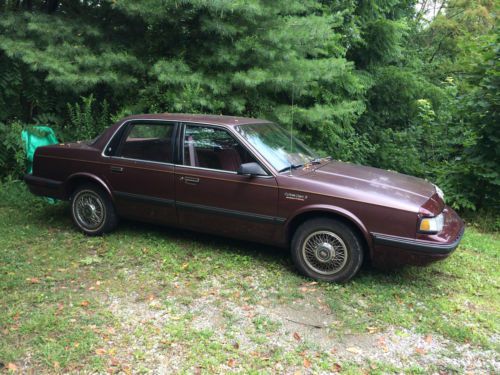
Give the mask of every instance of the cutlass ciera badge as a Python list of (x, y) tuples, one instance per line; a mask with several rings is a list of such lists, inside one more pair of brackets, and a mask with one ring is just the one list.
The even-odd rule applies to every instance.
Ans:
[(308, 197), (307, 195), (299, 194), (295, 193), (285, 192), (284, 195), (286, 199), (302, 201), (305, 201)]

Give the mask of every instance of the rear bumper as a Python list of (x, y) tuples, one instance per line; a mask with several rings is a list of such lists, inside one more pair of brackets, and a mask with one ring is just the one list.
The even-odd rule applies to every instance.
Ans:
[(425, 239), (419, 238), (414, 239), (377, 233), (372, 233), (373, 243), (373, 249), (372, 260), (374, 265), (383, 268), (391, 268), (403, 265), (416, 265), (423, 266), (439, 260), (445, 259), (458, 247), (464, 233), (465, 227), (464, 223), (455, 211), (448, 207), (444, 209), (445, 217), (445, 226), (443, 230), (440, 234), (431, 236)]
[(34, 176), (30, 174), (25, 174), (23, 178), (28, 187), (30, 192), (36, 195), (49, 197), (58, 199), (62, 199), (64, 196), (64, 189), (63, 182), (55, 180)]

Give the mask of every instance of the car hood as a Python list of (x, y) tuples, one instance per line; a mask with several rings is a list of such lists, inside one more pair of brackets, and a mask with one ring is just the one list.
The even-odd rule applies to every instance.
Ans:
[(336, 161), (331, 161), (301, 176), (303, 178), (313, 180), (319, 183), (333, 195), (339, 197), (380, 205), (388, 206), (406, 210), (418, 212), (420, 207), (436, 194), (436, 187), (426, 180), (394, 172), (371, 167), (362, 166)]

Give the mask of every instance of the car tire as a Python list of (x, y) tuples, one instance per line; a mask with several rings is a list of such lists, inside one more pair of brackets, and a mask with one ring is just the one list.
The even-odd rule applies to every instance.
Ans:
[(116, 228), (118, 220), (113, 204), (108, 194), (101, 188), (94, 184), (86, 184), (78, 187), (71, 196), (71, 213), (74, 222), (81, 231), (90, 236), (98, 236), (109, 232)]
[(359, 270), (363, 262), (363, 244), (358, 234), (347, 224), (341, 221), (327, 218), (317, 218), (306, 221), (298, 227), (293, 236), (291, 244), (291, 253), (294, 264), (303, 275), (319, 280), (334, 282), (345, 282), (351, 279)]

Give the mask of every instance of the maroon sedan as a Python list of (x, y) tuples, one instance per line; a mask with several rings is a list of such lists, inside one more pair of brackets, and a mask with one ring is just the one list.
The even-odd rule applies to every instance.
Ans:
[(24, 177), (32, 193), (70, 201), (73, 219), (77, 226), (88, 235), (99, 235), (113, 230), (121, 217), (179, 227), (291, 248), (292, 259), (301, 273), (313, 278), (331, 281), (345, 281), (356, 275), (365, 257), (381, 267), (408, 264), (422, 265), (447, 257), (458, 245), (464, 230), (464, 223), (453, 209), (445, 205), (441, 190), (425, 180), (388, 171), (321, 158), (278, 125), (264, 120), (224, 116), (161, 114), (131, 116), (113, 125), (93, 141), (54, 145), (38, 148), (35, 153), (33, 174)]

